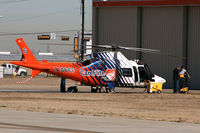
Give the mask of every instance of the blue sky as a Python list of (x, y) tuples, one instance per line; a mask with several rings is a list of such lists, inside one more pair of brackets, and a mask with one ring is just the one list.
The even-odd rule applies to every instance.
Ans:
[[(0, 16), (4, 16), (0, 18), (0, 34), (9, 33), (23, 33), (42, 32), (67, 31), (65, 32), (54, 32), (58, 35), (66, 35), (73, 36), (76, 32), (66, 32), (69, 30), (75, 30), (77, 31), (81, 29), (81, 12), (80, 14), (81, 6), (81, 0), (0, 0)], [(23, 37), (30, 47), (36, 51), (40, 51), (45, 52), (46, 46), (39, 44), (44, 43), (67, 43), (61, 41), (57, 38), (56, 40), (43, 41), (39, 41), (36, 39), (37, 35), (18, 35), (12, 36), (8, 35), (4, 36), (0, 35), (0, 51), (13, 51), (17, 49), (15, 42), (16, 38)], [(85, 10), (86, 14), (85, 15), (85, 30), (91, 31), (92, 27), (92, 0), (85, 0), (86, 4)], [(69, 46), (55, 46), (51, 45), (49, 50), (52, 52), (64, 52), (72, 48), (65, 48)]]

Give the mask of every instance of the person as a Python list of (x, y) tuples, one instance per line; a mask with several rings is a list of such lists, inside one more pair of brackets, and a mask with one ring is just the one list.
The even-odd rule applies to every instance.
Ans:
[(180, 81), (179, 85), (180, 83), (180, 89), (185, 89), (183, 88), (188, 87), (188, 79), (190, 79), (190, 75), (189, 74), (184, 67), (185, 66), (181, 66), (181, 71), (179, 73)]
[(61, 92), (65, 92), (66, 91), (65, 84), (66, 79), (62, 77), (61, 78), (60, 91)]
[(173, 93), (178, 93), (179, 91), (179, 77), (180, 69), (181, 69), (179, 65), (178, 67), (176, 67), (173, 71), (173, 82), (174, 84)]

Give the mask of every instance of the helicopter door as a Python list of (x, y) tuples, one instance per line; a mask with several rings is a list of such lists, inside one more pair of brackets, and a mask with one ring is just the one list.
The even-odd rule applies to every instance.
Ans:
[(133, 77), (135, 81), (135, 85), (138, 86), (139, 85), (138, 78), (138, 72), (136, 67), (134, 65), (133, 67), (134, 77)]
[(136, 67), (134, 66), (133, 65), (134, 75), (135, 82), (138, 82), (138, 72)]
[(138, 66), (139, 74), (139, 81), (140, 79), (139, 83), (140, 81), (140, 86), (143, 86), (144, 85), (144, 81), (148, 79), (147, 76), (147, 74), (144, 67), (140, 66), (139, 68)]

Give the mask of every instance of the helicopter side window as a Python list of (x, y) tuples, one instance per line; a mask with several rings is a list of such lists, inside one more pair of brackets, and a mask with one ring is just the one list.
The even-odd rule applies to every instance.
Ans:
[(138, 67), (140, 78), (140, 82), (144, 82), (147, 78), (147, 74), (144, 68), (145, 67)]
[(87, 66), (87, 65), (91, 64), (91, 60), (87, 60), (83, 62), (82, 63), (83, 66)]
[(12, 68), (16, 69), (15, 68), (17, 67), (13, 65), (12, 64)]
[(122, 70), (123, 76), (128, 77), (132, 77), (132, 69), (130, 68), (122, 68)]
[(3, 64), (0, 66), (5, 67), (6, 67), (6, 64)]
[(139, 81), (138, 80), (138, 74), (137, 69), (134, 65), (133, 67), (135, 78), (135, 82)]

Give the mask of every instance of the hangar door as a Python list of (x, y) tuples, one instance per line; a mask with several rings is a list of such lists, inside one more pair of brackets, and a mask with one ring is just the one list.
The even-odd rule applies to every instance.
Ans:
[(172, 88), (173, 86), (172, 73), (173, 75), (173, 69), (177, 66), (182, 64), (182, 60), (180, 59), (167, 56), (168, 54), (176, 56), (182, 56), (183, 33), (183, 7), (144, 7), (142, 10), (142, 35), (141, 46), (144, 48), (148, 48), (160, 50), (163, 55), (159, 55), (144, 53), (142, 53), (142, 59), (149, 65), (152, 70), (152, 72), (157, 74), (167, 80), (167, 83), (163, 86), (166, 88)]
[(188, 13), (188, 63), (187, 61), (188, 70), (191, 76), (190, 85), (191, 88), (194, 89), (199, 89), (199, 84), (200, 68), (199, 70), (200, 62), (200, 58), (199, 60), (200, 54), (200, 19), (200, 7), (189, 7)]
[[(99, 7), (97, 10), (98, 17), (97, 20), (98, 20), (97, 25), (97, 38), (96, 43), (101, 45), (110, 45), (114, 44), (119, 45), (132, 47), (136, 47), (136, 46), (138, 39), (137, 40), (138, 36), (137, 32), (138, 28), (137, 25), (138, 9), (133, 7), (111, 7), (113, 8), (105, 7)], [(131, 57), (132, 59), (136, 58), (136, 52), (130, 51), (122, 51), (125, 56), (130, 59)]]

